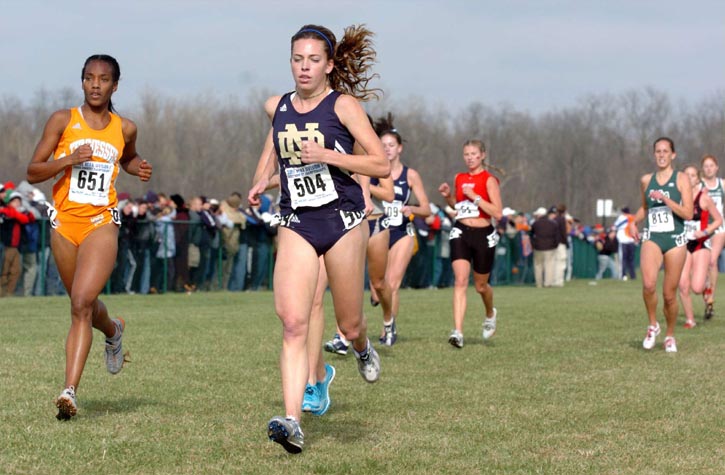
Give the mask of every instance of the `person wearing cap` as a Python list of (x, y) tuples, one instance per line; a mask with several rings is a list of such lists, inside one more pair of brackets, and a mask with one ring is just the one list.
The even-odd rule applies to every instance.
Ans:
[(4, 252), (0, 276), (0, 297), (6, 297), (14, 295), (21, 272), (21, 257), (19, 249), (21, 244), (22, 226), (35, 222), (35, 217), (33, 213), (22, 210), (22, 195), (14, 190), (6, 194), (6, 204), (0, 208), (0, 217), (2, 221), (0, 225), (0, 239), (4, 247)]
[(218, 210), (219, 203), (217, 199), (201, 196), (202, 206), (199, 212), (199, 216), (201, 223), (201, 231), (200, 254), (201, 258), (195, 282), (196, 287), (200, 290), (210, 290), (210, 288), (218, 288), (218, 279), (216, 269), (219, 249), (218, 226), (215, 215)]
[[(653, 145), (656, 170), (641, 177), (640, 184), (642, 204), (635, 216), (635, 223), (647, 220), (641, 235), (642, 244), (640, 258), (643, 289), (643, 298), (649, 324), (642, 345), (645, 350), (651, 350), (655, 345), (657, 337), (661, 331), (657, 318), (657, 286), (659, 271), (664, 266), (663, 293), (664, 312), (666, 320), (666, 335), (663, 346), (666, 352), (673, 353), (678, 351), (674, 334), (679, 309), (677, 295), (679, 281), (687, 256), (687, 241), (684, 222), (692, 219), (694, 209), (692, 191), (692, 187), (686, 174), (677, 171), (673, 166), (676, 155), (674, 142), (669, 137), (659, 137)], [(641, 237), (637, 230), (634, 237), (637, 241)]]
[(485, 342), (495, 335), (497, 324), (497, 311), (493, 304), (494, 291), (489, 281), (494, 262), (499, 236), (494, 226), (494, 221), (502, 218), (502, 203), (498, 178), (491, 174), (484, 165), (486, 155), (485, 144), (479, 140), (468, 140), (463, 145), (463, 157), (467, 170), (456, 175), (453, 191), (448, 183), (443, 183), (437, 188), (449, 206), (456, 209), (455, 224), (450, 233), (451, 258), (454, 276), (453, 313), (454, 328), (449, 335), (448, 342), (456, 348), (463, 348), (463, 326), (467, 303), (467, 292), (471, 268), (476, 292), (480, 295), (484, 308), (482, 337)]
[(151, 178), (152, 166), (138, 155), (136, 148), (137, 127), (133, 122), (116, 114), (111, 99), (119, 84), (120, 68), (114, 57), (100, 54), (88, 57), (82, 69), (81, 82), (84, 98), (83, 104), (76, 108), (56, 111), (49, 118), (27, 169), (27, 182), (37, 183), (56, 178), (53, 188), (54, 208), (50, 210), (51, 232), (51, 247), (63, 281), (70, 298), (71, 323), (66, 342), (66, 362), (64, 388), (56, 401), (58, 420), (66, 420), (76, 415), (78, 407), (76, 393), (92, 343), (94, 328), (102, 332), (106, 339), (106, 368), (112, 375), (120, 372), (125, 361), (121, 339), (126, 324), (122, 318), (111, 319), (103, 302), (98, 298), (112, 272), (116, 259), (119, 225), (118, 200), (115, 182), (121, 169), (145, 182)]
[(225, 256), (222, 268), (222, 288), (226, 290), (243, 290), (245, 282), (248, 245), (242, 235), (246, 227), (246, 215), (239, 209), (243, 199), (240, 193), (233, 192), (219, 204), (219, 211), (217, 218), (221, 227), (221, 238)]
[(531, 239), (534, 257), (534, 276), (537, 287), (552, 287), (555, 281), (556, 264), (555, 257), (556, 249), (560, 243), (561, 235), (558, 224), (552, 219), (546, 208), (540, 207), (533, 212), (534, 221), (531, 227)]

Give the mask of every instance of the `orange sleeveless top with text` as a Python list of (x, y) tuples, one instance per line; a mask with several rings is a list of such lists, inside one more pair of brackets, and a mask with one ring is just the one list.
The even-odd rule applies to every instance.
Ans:
[(87, 162), (66, 168), (53, 187), (54, 206), (59, 212), (81, 218), (97, 216), (105, 210), (117, 207), (118, 203), (115, 183), (119, 170), (119, 161), (123, 154), (125, 143), (122, 131), (122, 118), (112, 112), (110, 122), (103, 130), (97, 130), (90, 128), (83, 118), (80, 107), (71, 109), (71, 118), (62, 135), (54, 154), (54, 159), (59, 159), (70, 154), (83, 144), (89, 144), (93, 151), (92, 159)]

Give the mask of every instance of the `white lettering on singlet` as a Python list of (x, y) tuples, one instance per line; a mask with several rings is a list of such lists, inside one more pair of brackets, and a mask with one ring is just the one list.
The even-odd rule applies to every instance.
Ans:
[(90, 145), (92, 149), (92, 153), (94, 157), (100, 158), (111, 164), (115, 164), (119, 157), (119, 150), (111, 144), (107, 142), (96, 139), (83, 138), (72, 142), (69, 146), (70, 153), (72, 153), (79, 147), (86, 144)]

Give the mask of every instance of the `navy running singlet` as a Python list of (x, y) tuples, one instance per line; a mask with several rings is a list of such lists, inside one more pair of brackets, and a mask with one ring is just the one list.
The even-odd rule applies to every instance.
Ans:
[(407, 222), (402, 212), (402, 208), (407, 205), (410, 199), (411, 191), (408, 181), (408, 167), (403, 165), (403, 170), (398, 178), (394, 180), (394, 190), (395, 196), (393, 202), (383, 201), (385, 212), (389, 219), (390, 228), (404, 227)]
[(364, 201), (361, 188), (348, 171), (322, 163), (303, 164), (300, 158), (302, 141), (313, 140), (323, 147), (341, 153), (352, 154), (354, 139), (349, 131), (340, 121), (334, 110), (336, 100), (342, 94), (332, 90), (314, 109), (306, 113), (298, 113), (291, 102), (294, 93), (288, 93), (283, 96), (278, 104), (272, 121), (273, 129), (273, 140), (278, 159), (281, 191), (280, 210), (283, 216), (289, 214), (294, 210), (317, 208), (339, 209), (345, 211), (356, 211), (364, 209)]

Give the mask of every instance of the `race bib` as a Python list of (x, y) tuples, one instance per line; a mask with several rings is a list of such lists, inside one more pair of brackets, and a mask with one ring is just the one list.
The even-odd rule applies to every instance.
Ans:
[(648, 210), (648, 227), (650, 232), (662, 233), (667, 232), (674, 232), (674, 217), (671, 209), (666, 207), (658, 207), (656, 208), (652, 208)]
[(675, 241), (676, 247), (681, 247), (686, 245), (687, 241), (686, 237), (684, 233), (680, 234), (675, 237)]
[(412, 222), (408, 222), (406, 226), (406, 234), (409, 236), (414, 237), (415, 235), (415, 227), (413, 223)]
[[(711, 196), (711, 198), (715, 204), (717, 209), (721, 214), (722, 216), (723, 210), (723, 205), (722, 198), (719, 194), (715, 196)], [(715, 232), (718, 233), (725, 231), (725, 219), (723, 223), (723, 224), (716, 229)]]
[(720, 210), (721, 214), (723, 209), (722, 197), (718, 195), (714, 196), (711, 195), (711, 198), (715, 204), (719, 212)]
[(389, 219), (389, 225), (394, 227), (402, 225), (403, 221), (403, 216), (402, 209), (403, 205), (402, 201), (397, 200), (390, 202), (384, 201), (385, 214)]
[(479, 217), (479, 209), (476, 204), (469, 200), (467, 200), (456, 203), (455, 208), (457, 212), (456, 219), (475, 218)]
[(114, 165), (110, 163), (102, 162), (88, 161), (72, 167), (69, 196), (69, 200), (73, 202), (93, 205), (96, 206), (105, 206), (109, 204), (109, 190), (111, 186), (111, 179), (113, 175)]
[(494, 230), (492, 233), (486, 236), (487, 238), (488, 247), (491, 248), (495, 248), (498, 243), (500, 239), (500, 236), (497, 231)]
[(118, 209), (116, 208), (109, 208), (108, 211), (109, 211), (111, 215), (111, 219), (113, 223), (119, 226), (122, 224), (120, 214)]
[(340, 216), (344, 224), (344, 229), (349, 230), (355, 227), (361, 223), (365, 219), (365, 214), (364, 210), (356, 211), (346, 211), (340, 210)]
[(338, 195), (336, 190), (327, 164), (319, 163), (315, 163), (297, 167), (290, 167), (285, 170), (288, 182), (288, 187), (291, 200), (291, 207), (296, 210), (299, 207), (318, 207), (328, 203), (338, 198)]
[(700, 222), (693, 220), (685, 221), (684, 226), (685, 226), (684, 231), (685, 236), (688, 241), (692, 241), (696, 240), (695, 236), (695, 232), (699, 231), (700, 226)]

